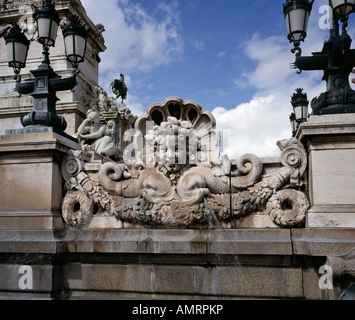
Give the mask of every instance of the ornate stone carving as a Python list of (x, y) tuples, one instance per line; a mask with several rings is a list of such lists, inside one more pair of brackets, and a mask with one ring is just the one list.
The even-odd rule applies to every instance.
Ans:
[[(73, 153), (65, 162), (66, 171), (63, 175), (70, 190), (81, 190), (101, 209), (125, 223), (138, 224), (145, 226), (174, 227), (235, 227), (239, 218), (259, 212), (269, 215), (271, 220), (280, 227), (296, 227), (304, 223), (309, 204), (307, 197), (301, 190), (303, 185), (303, 178), (307, 165), (307, 157), (302, 145), (295, 138), (277, 142), (282, 152), (280, 167), (269, 173), (265, 172), (263, 161), (256, 156), (249, 154), (232, 163), (227, 156), (219, 154), (220, 138), (213, 115), (204, 111), (197, 103), (173, 97), (168, 99), (162, 104), (154, 104), (148, 109), (148, 114), (138, 119), (134, 129), (125, 134), (129, 144), (123, 155), (124, 163), (108, 162), (100, 164), (95, 174), (87, 174), (86, 164), (82, 165), (82, 160), (75, 161), (72, 157), (79, 157)], [(77, 214), (69, 204), (65, 215), (75, 216), (73, 220), (78, 220)], [(75, 202), (71, 196), (67, 203)], [(89, 220), (90, 216), (82, 219)]]
[(71, 192), (67, 194), (63, 201), (62, 206), (62, 215), (65, 222), (70, 226), (78, 229), (85, 228), (91, 221), (93, 216), (94, 210), (94, 202), (82, 191), (77, 191), (75, 192)]
[(282, 140), (277, 143), (282, 152), (281, 159), (283, 165), (291, 170), (290, 182), (293, 187), (297, 187), (297, 186), (301, 185), (301, 179), (306, 171), (307, 165), (307, 155), (301, 143), (297, 139), (293, 138), (289, 140)]
[(298, 191), (290, 189), (285, 189), (287, 190), (282, 190), (274, 194), (268, 201), (266, 209), (274, 223), (281, 226), (288, 226), (293, 227), (301, 224), (305, 222), (306, 217), (306, 213), (309, 208), (309, 203), (307, 197), (302, 193)]
[[(0, 3), (0, 11), (15, 10), (25, 5), (35, 5), (40, 6), (42, 2), (42, 0), (1, 0)], [(73, 6), (76, 3), (80, 3), (78, 4), (82, 5), (80, 0), (55, 0), (53, 1), (56, 5), (67, 2), (71, 2)]]
[(94, 98), (91, 98), (88, 102), (88, 108), (87, 117), (78, 129), (78, 132), (74, 135), (83, 146), (84, 150), (93, 151), (103, 156), (108, 157), (116, 161), (122, 161), (122, 154), (121, 150), (125, 147), (123, 139), (123, 132), (132, 128), (137, 118), (125, 104), (116, 102), (115, 98), (109, 97), (105, 91), (100, 87), (95, 87), (94, 92)]
[(114, 133), (115, 127), (112, 122), (108, 123), (110, 130), (107, 130), (107, 125), (100, 124), (100, 120), (98, 112), (89, 111), (87, 117), (84, 121), (80, 126), (77, 133), (75, 136), (79, 141), (82, 145), (84, 150), (89, 151), (93, 151), (100, 155), (107, 157), (118, 158), (118, 151), (115, 145), (112, 137), (112, 133)]
[(36, 20), (35, 22), (34, 15), (34, 7), (36, 6), (40, 7), (41, 3), (41, 1), (32, 1), (31, 5), (29, 4), (25, 4), (19, 7), (19, 11), (22, 15), (18, 23), (20, 27), (23, 31), (28, 39), (29, 40), (34, 40), (36, 35), (37, 27)]
[(97, 169), (92, 169), (90, 170), (86, 167), (91, 164), (98, 166), (102, 163), (102, 160), (96, 163), (92, 161), (92, 154), (84, 151), (69, 151), (67, 155), (63, 159), (61, 168), (63, 177), (65, 181), (65, 188), (67, 191), (62, 203), (62, 213), (64, 221), (70, 226), (74, 228), (83, 228), (89, 225), (93, 217), (94, 209), (110, 212), (112, 198), (100, 186), (98, 179), (91, 173), (97, 171)]

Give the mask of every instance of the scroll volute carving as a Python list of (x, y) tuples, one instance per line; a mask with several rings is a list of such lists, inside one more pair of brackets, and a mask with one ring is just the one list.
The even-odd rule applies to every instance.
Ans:
[(289, 140), (283, 140), (278, 142), (277, 144), (282, 152), (281, 159), (283, 166), (292, 170), (290, 177), (290, 182), (291, 186), (295, 187), (301, 185), (301, 179), (304, 175), (307, 168), (307, 155), (302, 144), (296, 138), (292, 138)]

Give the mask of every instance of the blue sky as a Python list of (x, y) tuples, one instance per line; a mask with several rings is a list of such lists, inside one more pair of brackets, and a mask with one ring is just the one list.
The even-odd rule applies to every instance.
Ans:
[[(228, 132), (233, 138), (224, 142), (225, 152), (233, 159), (248, 153), (253, 153), (259, 156), (275, 156), (280, 154), (275, 142), (292, 137), (288, 117), (291, 112), (290, 97), (298, 87), (303, 87), (311, 99), (325, 90), (325, 83), (321, 81), (322, 76), (321, 72), (305, 72), (301, 75), (297, 75), (295, 70), (289, 68), (290, 63), (294, 62), (294, 57), (290, 51), (292, 47), (287, 40), (286, 27), (283, 15), (283, 0), (271, 0), (242, 1), (236, 0), (107, 0), (101, 1), (99, 8), (97, 0), (81, 0), (88, 14), (95, 24), (102, 23), (106, 30), (104, 34), (107, 51), (101, 54), (102, 61), (100, 65), (100, 84), (107, 92), (109, 83), (123, 73), (129, 89), (129, 96), (125, 103), (138, 115), (144, 114), (150, 104), (163, 101), (170, 96), (177, 96), (187, 100), (194, 100), (201, 104), (204, 109), (210, 111), (215, 115), (219, 130)], [(328, 4), (328, 0), (315, 0), (309, 26), (308, 36), (302, 47), (305, 55), (321, 50), (323, 42), (329, 37), (329, 30), (325, 29), (323, 6)], [(348, 32), (354, 38), (351, 27)]]

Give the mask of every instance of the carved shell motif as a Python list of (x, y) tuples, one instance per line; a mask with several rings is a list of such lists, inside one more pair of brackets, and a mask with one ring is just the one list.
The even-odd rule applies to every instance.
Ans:
[(183, 99), (176, 97), (169, 97), (162, 103), (153, 103), (148, 109), (147, 114), (138, 118), (135, 125), (135, 129), (137, 129), (144, 134), (146, 133), (146, 125), (147, 121), (152, 121), (156, 125), (160, 126), (162, 122), (167, 122), (169, 117), (173, 117), (181, 121), (186, 121), (190, 122), (196, 131), (204, 129), (209, 132), (214, 129), (216, 129), (216, 120), (212, 113), (203, 110), (200, 104), (192, 100), (184, 101)]

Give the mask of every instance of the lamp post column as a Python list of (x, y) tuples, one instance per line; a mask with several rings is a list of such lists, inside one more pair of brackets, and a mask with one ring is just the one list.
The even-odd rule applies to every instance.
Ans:
[[(49, 63), (49, 56), (48, 47), (44, 47), (43, 60), (40, 66), (35, 70), (31, 71), (34, 77), (34, 91), (30, 93), (34, 100), (33, 110), (27, 115), (21, 117), (21, 122), (24, 127), (35, 126), (40, 126), (53, 127), (63, 131), (65, 131), (67, 124), (63, 117), (58, 117), (56, 113), (56, 102), (59, 100), (56, 95), (54, 90), (51, 89), (50, 83), (51, 79), (58, 77), (50, 66)], [(22, 87), (20, 83), (17, 84), (17, 91), (21, 93), (26, 93), (26, 81)]]

